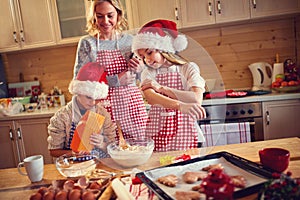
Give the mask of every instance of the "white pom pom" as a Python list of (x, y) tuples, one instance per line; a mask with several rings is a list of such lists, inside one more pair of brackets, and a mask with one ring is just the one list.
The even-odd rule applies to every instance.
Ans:
[(187, 39), (185, 35), (178, 35), (176, 39), (174, 41), (174, 47), (177, 52), (183, 51), (183, 50), (187, 48), (188, 43)]

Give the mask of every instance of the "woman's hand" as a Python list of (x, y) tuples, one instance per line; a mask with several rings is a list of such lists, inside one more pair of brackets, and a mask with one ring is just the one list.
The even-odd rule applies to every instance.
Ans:
[(104, 139), (103, 135), (97, 133), (93, 133), (90, 137), (90, 144), (93, 145), (95, 146), (93, 147), (99, 148), (103, 147), (103, 143)]
[(190, 115), (193, 119), (198, 120), (205, 118), (206, 118), (206, 112), (204, 108), (200, 104), (196, 103), (182, 103), (182, 101), (179, 105), (179, 109), (182, 113)]

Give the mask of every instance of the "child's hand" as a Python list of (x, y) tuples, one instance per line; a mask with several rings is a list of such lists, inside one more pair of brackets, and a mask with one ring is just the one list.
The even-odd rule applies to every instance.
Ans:
[(135, 56), (129, 60), (128, 64), (129, 70), (134, 72), (136, 73), (140, 73), (144, 68), (144, 64), (142, 60), (143, 59), (141, 59), (136, 56)]
[(145, 79), (142, 84), (141, 89), (143, 91), (148, 89), (152, 89), (159, 93), (160, 93), (160, 89), (163, 87), (155, 81), (149, 79)]
[(197, 118), (197, 120), (202, 119), (206, 117), (206, 112), (204, 108), (199, 104), (195, 103), (180, 103), (180, 109), (179, 109), (182, 113), (187, 114), (189, 114), (192, 118), (196, 120)]
[(121, 86), (122, 85), (129, 85), (134, 83), (135, 82), (136, 74), (130, 71), (125, 72), (122, 76), (121, 76), (119, 80)]
[(103, 145), (104, 138), (101, 134), (93, 133), (90, 137), (90, 144), (97, 148), (101, 148)]

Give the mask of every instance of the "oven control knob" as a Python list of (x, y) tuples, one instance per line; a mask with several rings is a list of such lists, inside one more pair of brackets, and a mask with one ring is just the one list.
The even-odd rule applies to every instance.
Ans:
[(249, 109), (248, 112), (248, 114), (253, 114), (253, 110), (251, 109)]
[(240, 113), (243, 115), (246, 113), (245, 110), (241, 110)]
[(226, 116), (229, 116), (230, 114), (230, 112), (228, 111), (226, 111)]
[(237, 111), (233, 111), (233, 115), (237, 115), (239, 113)]

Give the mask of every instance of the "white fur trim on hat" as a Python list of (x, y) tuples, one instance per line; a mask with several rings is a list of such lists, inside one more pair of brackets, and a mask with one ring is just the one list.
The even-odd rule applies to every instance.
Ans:
[(69, 88), (69, 92), (74, 95), (74, 94), (78, 94), (85, 95), (94, 99), (94, 100), (99, 99), (104, 99), (107, 97), (108, 93), (108, 85), (102, 82), (101, 83), (96, 81), (88, 81), (72, 80), (70, 83)]
[(132, 51), (134, 52), (138, 50), (139, 49), (148, 49), (146, 48), (152, 49), (156, 49), (165, 52), (173, 53), (182, 51), (183, 50), (187, 47), (187, 38), (183, 35), (178, 35), (175, 40), (170, 36), (168, 35), (164, 36), (160, 36), (160, 35), (156, 33), (147, 32), (145, 33), (141, 33), (136, 35), (133, 40), (132, 47)]

